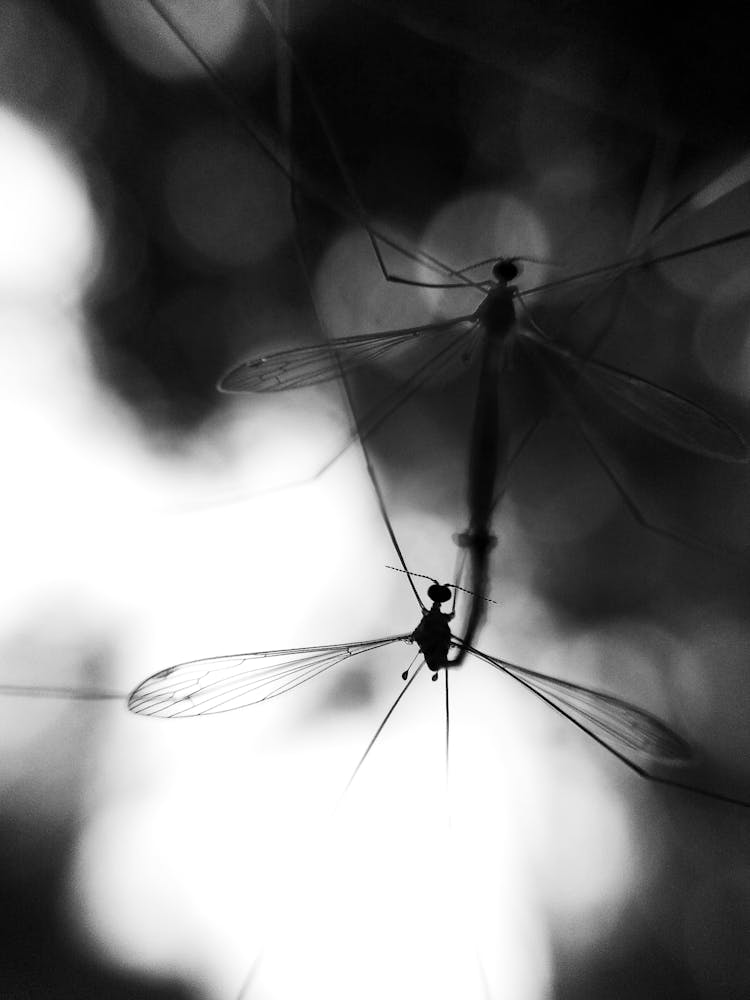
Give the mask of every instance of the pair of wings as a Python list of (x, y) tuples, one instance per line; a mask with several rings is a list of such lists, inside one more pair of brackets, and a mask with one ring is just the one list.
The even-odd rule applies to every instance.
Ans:
[[(259, 652), (206, 658), (180, 664), (161, 671), (144, 680), (129, 696), (128, 708), (136, 714), (164, 718), (183, 718), (222, 713), (260, 703), (285, 693), (352, 657), (396, 643), (409, 641), (409, 634), (330, 646)], [(602, 691), (555, 678), (488, 655), (468, 646), (470, 653), (511, 676), (563, 714), (616, 755), (633, 752), (648, 760), (670, 764), (689, 763), (693, 756), (690, 746), (659, 719), (621, 699)], [(454, 640), (453, 645), (459, 649), (462, 644)]]
[[(257, 652), (207, 658), (179, 664), (161, 671), (144, 680), (129, 696), (128, 707), (134, 714), (162, 718), (184, 718), (223, 713), (263, 702), (285, 693), (354, 656), (400, 642), (408, 642), (412, 636), (407, 634), (371, 640), (330, 646)], [(466, 649), (472, 655), (514, 679), (643, 778), (736, 806), (750, 807), (750, 801), (711, 790), (677, 776), (696, 764), (696, 756), (688, 742), (654, 715), (614, 695), (525, 668), (454, 640), (453, 647)]]
[[(750, 454), (743, 438), (729, 423), (692, 401), (643, 378), (589, 358), (583, 359), (567, 348), (519, 328), (519, 334), (525, 347), (534, 353), (536, 360), (569, 386), (582, 381), (622, 415), (671, 443), (697, 454), (732, 462), (747, 461)], [(436, 357), (446, 361), (446, 350), (456, 347), (449, 355), (455, 360), (466, 347), (479, 326), (474, 314), (437, 323), (391, 331), (343, 338), (323, 343), (281, 351), (243, 362), (228, 372), (219, 382), (219, 390), (229, 393), (273, 392), (313, 386), (346, 376), (385, 356), (396, 357), (405, 344), (422, 339), (434, 345), (449, 337), (448, 349), (443, 346)]]
[[(256, 652), (205, 658), (179, 664), (153, 674), (138, 685), (127, 698), (128, 710), (139, 715), (161, 718), (184, 718), (225, 713), (260, 703), (288, 692), (354, 656), (411, 639), (411, 633), (370, 640), (326, 646)], [(599, 690), (549, 676), (489, 655), (468, 645), (468, 652), (512, 677), (621, 759), (630, 751), (651, 761), (674, 765), (688, 763), (694, 758), (689, 744), (656, 717), (622, 699)], [(0, 686), (0, 694), (24, 697), (84, 700), (125, 700), (120, 693), (64, 687), (43, 687), (6, 684)], [(463, 649), (463, 644), (454, 639), (452, 646)]]
[[(0, 695), (26, 698), (97, 701), (125, 701), (133, 714), (161, 718), (183, 718), (218, 714), (253, 705), (283, 694), (356, 655), (412, 639), (410, 633), (371, 640), (328, 646), (258, 652), (206, 658), (179, 664), (159, 672), (144, 680), (128, 697), (119, 693), (64, 687), (38, 687), (9, 684), (0, 685)], [(461, 648), (515, 680), (643, 778), (737, 806), (750, 808), (750, 801), (706, 788), (675, 776), (696, 763), (696, 757), (689, 743), (654, 715), (606, 692), (546, 675), (492, 656), (454, 639), (453, 647)], [(415, 674), (401, 691), (399, 701)]]

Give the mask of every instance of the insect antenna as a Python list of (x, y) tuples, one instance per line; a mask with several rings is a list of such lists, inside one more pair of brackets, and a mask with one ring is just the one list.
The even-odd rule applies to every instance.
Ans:
[[(484, 596), (479, 595), (475, 592), (454, 583), (445, 584), (450, 587), (455, 591), (460, 591), (474, 597), (478, 597), (482, 600), (488, 603), (499, 604), (499, 602)], [(386, 564), (385, 568), (401, 573), (405, 573), (412, 577), (427, 579), (437, 584), (437, 582), (434, 577), (424, 574), (404, 570), (404, 569)]]

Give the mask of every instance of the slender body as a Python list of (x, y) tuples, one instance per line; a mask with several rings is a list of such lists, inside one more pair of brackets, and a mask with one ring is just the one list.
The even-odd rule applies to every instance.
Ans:
[(495, 504), (495, 492), (498, 471), (508, 459), (509, 435), (500, 414), (500, 395), (501, 377), (510, 347), (510, 334), (515, 326), (514, 292), (506, 282), (517, 275), (517, 270), (512, 263), (503, 261), (496, 264), (495, 273), (498, 283), (488, 294), (475, 316), (483, 328), (484, 335), (470, 447), (467, 492), (469, 527), (458, 538), (459, 544), (468, 549), (470, 560), (470, 588), (473, 594), (465, 628), (463, 642), (453, 659), (447, 660), (447, 666), (455, 666), (461, 663), (485, 617), (486, 605), (484, 598), (488, 590), (490, 553), (497, 541), (490, 528)]

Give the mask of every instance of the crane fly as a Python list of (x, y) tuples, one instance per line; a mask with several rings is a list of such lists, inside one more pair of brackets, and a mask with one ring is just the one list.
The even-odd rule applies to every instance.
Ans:
[[(71, 686), (0, 684), (0, 696), (49, 700), (121, 702), (135, 715), (166, 719), (187, 718), (220, 714), (259, 704), (287, 693), (351, 659), (400, 643), (416, 645), (421, 661), (413, 672), (410, 667), (401, 674), (405, 683), (359, 763), (358, 769), (399, 702), (426, 664), (436, 681), (440, 670), (447, 674), (459, 661), (448, 656), (451, 650), (470, 655), (518, 682), (637, 774), (649, 780), (681, 788), (729, 803), (750, 807), (750, 803), (671, 777), (671, 773), (694, 764), (696, 755), (688, 742), (655, 715), (604, 691), (541, 673), (489, 654), (452, 635), (449, 623), (454, 615), (441, 609), (462, 588), (433, 581), (426, 593), (432, 604), (428, 609), (418, 597), (422, 618), (412, 632), (334, 645), (263, 651), (210, 657), (177, 664), (147, 677), (130, 694)], [(656, 774), (654, 768), (667, 769), (664, 774)]]
[(275, 650), (216, 656), (181, 663), (155, 673), (139, 684), (128, 697), (128, 709), (138, 715), (167, 719), (184, 719), (224, 713), (256, 705), (283, 695), (352, 659), (398, 643), (417, 645), (421, 661), (415, 670), (401, 674), (406, 682), (378, 730), (377, 737), (393, 710), (426, 664), (435, 680), (441, 670), (447, 675), (456, 661), (448, 657), (451, 650), (467, 654), (512, 678), (643, 778), (737, 805), (750, 806), (749, 802), (702, 788), (672, 775), (696, 762), (696, 754), (686, 740), (656, 716), (615, 695), (533, 670), (487, 653), (452, 635), (449, 623), (453, 615), (441, 609), (452, 596), (451, 585), (434, 581), (427, 591), (432, 606), (423, 609), (421, 619), (413, 632), (335, 645)]
[[(494, 512), (501, 493), (497, 481), (501, 470), (506, 483), (512, 467), (539, 422), (532, 423), (514, 450), (512, 446), (512, 428), (501, 417), (501, 391), (522, 363), (544, 373), (549, 386), (570, 399), (582, 382), (635, 422), (671, 443), (701, 455), (741, 463), (749, 457), (744, 439), (728, 423), (692, 401), (633, 374), (589, 358), (584, 359), (546, 337), (537, 326), (526, 327), (517, 322), (516, 305), (520, 295), (513, 284), (520, 270), (513, 260), (499, 260), (493, 268), (494, 282), (475, 313), (423, 327), (327, 341), (313, 346), (283, 351), (242, 363), (223, 378), (218, 386), (226, 392), (263, 392), (305, 387), (340, 378), (344, 379), (368, 362), (400, 348), (405, 341), (423, 337), (426, 341), (449, 337), (447, 346), (441, 345), (431, 361), (440, 364), (468, 351), (472, 342), (480, 338), (477, 390), (470, 442), (467, 481), (468, 527), (455, 539), (469, 554), (470, 589), (476, 596), (469, 609), (463, 638), (451, 662), (461, 663), (484, 619), (489, 582), (490, 554), (496, 540), (492, 530)], [(641, 513), (604, 461), (590, 434), (581, 427), (586, 442), (632, 512)], [(387, 517), (367, 452), (363, 434), (359, 437), (386, 522)], [(682, 540), (678, 534), (643, 521), (645, 525), (658, 533)]]
[(0, 697), (80, 702), (120, 702), (136, 715), (164, 719), (185, 719), (225, 713), (257, 705), (290, 692), (355, 657), (400, 644), (417, 645), (418, 652), (401, 676), (405, 683), (384, 718), (356, 768), (355, 775), (400, 701), (426, 665), (434, 682), (443, 671), (447, 693), (448, 675), (467, 655), (489, 665), (520, 684), (642, 778), (731, 804), (750, 808), (749, 801), (708, 789), (674, 776), (697, 764), (697, 755), (688, 741), (654, 714), (605, 691), (539, 672), (490, 654), (454, 635), (449, 625), (455, 614), (441, 609), (462, 587), (433, 581), (427, 591), (430, 607), (425, 605), (415, 590), (422, 617), (411, 632), (331, 645), (272, 650), (213, 656), (180, 663), (149, 676), (128, 693), (67, 685), (0, 684)]
[[(609, 284), (629, 274), (750, 239), (748, 228), (680, 248), (651, 252), (647, 242), (665, 238), (679, 223), (739, 190), (750, 180), (750, 158), (745, 158), (667, 209), (624, 258), (520, 290), (514, 283), (522, 257), (498, 257), (465, 267), (452, 266), (424, 249), (412, 249), (371, 223), (346, 162), (305, 69), (278, 18), (264, 0), (253, 0), (254, 8), (269, 27), (287, 75), (278, 95), (290, 101), (292, 78), (299, 87), (346, 191), (346, 200), (335, 193), (294, 155), (289, 127), (292, 110), (280, 108), (278, 136), (242, 103), (220, 72), (194, 42), (164, 0), (148, 0), (154, 10), (196, 60), (240, 126), (289, 182), (296, 221), (301, 196), (366, 232), (385, 281), (430, 288), (473, 290), (484, 298), (474, 312), (416, 326), (332, 339), (313, 345), (282, 350), (235, 364), (220, 380), (217, 388), (226, 393), (267, 393), (314, 386), (364, 371), (373, 361), (397, 357), (405, 346), (418, 341), (433, 351), (402, 387), (371, 412), (357, 418), (351, 441), (369, 436), (404, 402), (437, 373), (472, 357), (479, 341), (480, 386), (473, 424), (468, 488), (470, 526), (461, 537), (475, 548), (473, 589), (484, 593), (476, 548), (489, 524), (487, 483), (503, 463), (506, 484), (512, 467), (555, 402), (578, 424), (584, 443), (632, 516), (643, 527), (665, 537), (714, 551), (715, 546), (654, 523), (607, 460), (599, 432), (581, 412), (582, 395), (587, 392), (633, 423), (677, 447), (697, 455), (733, 463), (746, 462), (750, 454), (742, 435), (723, 419), (689, 399), (640, 376), (591, 357), (610, 331), (602, 330), (582, 354), (542, 330), (531, 315), (527, 300), (536, 295), (598, 281)], [(513, 428), (489, 431), (489, 421), (499, 419), (499, 398), (486, 373), (493, 370), (499, 378), (519, 364), (532, 372), (543, 391), (542, 410), (512, 453), (504, 440), (495, 442), (496, 460), (491, 459), (493, 434), (506, 439)], [(389, 272), (381, 246), (437, 275), (441, 280), (418, 280)], [(471, 275), (477, 267), (492, 264), (492, 280), (475, 280)], [(480, 452), (486, 469), (480, 485), (477, 456)], [(490, 450), (476, 443), (485, 434)], [(336, 460), (337, 454), (316, 473), (320, 474)]]
[[(508, 674), (644, 777), (686, 787), (705, 795), (741, 802), (650, 771), (651, 765), (685, 766), (694, 759), (688, 743), (655, 717), (612, 695), (535, 672), (477, 650), (472, 641), (482, 622), (487, 583), (499, 470), (507, 473), (529, 437), (513, 452), (509, 430), (499, 419), (501, 377), (521, 361), (539, 369), (566, 400), (573, 399), (581, 384), (591, 388), (623, 415), (667, 441), (697, 454), (732, 462), (747, 461), (748, 449), (740, 434), (724, 420), (688, 399), (641, 377), (581, 354), (547, 336), (532, 320), (523, 326), (518, 322), (517, 305), (528, 311), (524, 299), (555, 284), (557, 288), (598, 277), (614, 278), (654, 264), (748, 238), (750, 229), (662, 256), (639, 253), (624, 260), (520, 292), (513, 284), (518, 274), (517, 259), (498, 257), (492, 266), (493, 281), (473, 281), (469, 268), (457, 269), (424, 252), (412, 252), (370, 225), (339, 155), (332, 149), (354, 208), (340, 205), (304, 168), (291, 167), (282, 143), (267, 142), (259, 127), (236, 102), (219, 75), (185, 38), (161, 0), (148, 0), (199, 60), (249, 133), (291, 182), (293, 196), (299, 192), (366, 229), (386, 279), (419, 286), (474, 288), (484, 299), (473, 312), (446, 320), (280, 351), (236, 365), (218, 384), (223, 392), (269, 392), (312, 386), (348, 376), (415, 339), (439, 348), (405, 388), (410, 393), (430, 377), (435, 364), (447, 365), (479, 348), (479, 380), (470, 445), (467, 481), (468, 526), (458, 539), (469, 552), (473, 599), (462, 639), (453, 635), (441, 607), (449, 598), (450, 586), (433, 583), (429, 610), (414, 591), (424, 616), (412, 633), (355, 643), (214, 657), (176, 665), (149, 677), (131, 693), (127, 706), (137, 714), (171, 718), (217, 714), (278, 697), (354, 656), (398, 642), (415, 643), (433, 673), (448, 672), (469, 654)], [(378, 246), (379, 241), (446, 278), (441, 282), (416, 281), (387, 273)], [(261, 0), (254, 2), (288, 51), (304, 87), (306, 83), (283, 34)], [(365, 449), (368, 466), (391, 537), (407, 571)], [(327, 139), (331, 134), (313, 101)], [(674, 215), (671, 210), (655, 226), (656, 230)], [(592, 438), (584, 436), (598, 458)], [(368, 429), (358, 435), (363, 445)]]
[[(346, 374), (364, 362), (362, 344), (379, 353), (411, 336), (466, 325), (469, 336), (482, 329), (484, 336), (469, 463), (468, 490), (469, 527), (458, 538), (469, 553), (472, 599), (463, 638), (454, 637), (448, 624), (454, 616), (440, 609), (451, 597), (450, 585), (433, 582), (427, 593), (433, 604), (427, 609), (417, 593), (392, 528), (364, 439), (361, 445), (386, 526), (422, 611), (422, 619), (411, 633), (351, 643), (210, 657), (179, 664), (154, 674), (137, 686), (128, 699), (128, 708), (136, 714), (162, 718), (184, 718), (217, 714), (255, 705), (284, 694), (356, 656), (401, 642), (417, 644), (423, 661), (410, 677), (408, 669), (402, 676), (406, 683), (365, 752), (365, 757), (391, 714), (425, 663), (433, 672), (433, 680), (460, 665), (468, 654), (516, 680), (640, 776), (737, 805), (750, 806), (750, 802), (714, 792), (668, 775), (655, 773), (654, 768), (684, 768), (696, 760), (690, 744), (657, 717), (614, 695), (529, 669), (483, 652), (472, 644), (482, 622), (488, 584), (489, 554), (495, 542), (491, 530), (498, 470), (511, 464), (510, 440), (499, 420), (499, 376), (518, 350), (547, 352), (557, 361), (560, 378), (578, 377), (580, 365), (570, 352), (551, 343), (535, 331), (516, 335), (514, 279), (518, 273), (514, 261), (498, 261), (494, 269), (495, 282), (479, 309), (470, 316), (432, 327), (349, 339), (341, 350), (341, 341), (285, 352), (244, 365), (226, 377), (222, 388), (235, 378), (259, 379), (264, 388), (284, 388), (291, 358), (293, 386), (312, 385)], [(612, 392), (619, 392), (639, 415), (644, 394), (664, 436), (694, 450), (732, 460), (746, 459), (745, 443), (728, 424), (697, 405), (669, 391), (597, 362), (584, 370), (601, 371)]]
[[(745, 439), (730, 423), (693, 401), (640, 376), (594, 359), (548, 337), (535, 322), (523, 323), (526, 294), (512, 284), (520, 270), (513, 259), (499, 259), (493, 269), (493, 282), (475, 312), (420, 326), (328, 340), (317, 344), (283, 350), (241, 362), (223, 376), (217, 386), (224, 393), (270, 393), (305, 388), (347, 377), (388, 356), (396, 358), (405, 345), (418, 341), (432, 349), (428, 359), (413, 373), (395, 402), (389, 399), (387, 409), (373, 411), (357, 421), (358, 438), (368, 437), (402, 403), (436, 372), (473, 356), (479, 340), (477, 400), (470, 447), (469, 506), (476, 521), (486, 523), (495, 472), (503, 455), (509, 466), (511, 457), (507, 445), (488, 461), (498, 445), (491, 440), (501, 434), (505, 439), (513, 428), (492, 429), (500, 419), (500, 394), (503, 375), (522, 369), (531, 372), (537, 385), (542, 386), (548, 397), (556, 398), (575, 419), (585, 443), (633, 515), (644, 527), (677, 540), (695, 542), (649, 521), (605, 459), (597, 434), (582, 413), (580, 401), (584, 389), (626, 419), (674, 446), (697, 455), (732, 463), (745, 463), (750, 455)], [(549, 398), (511, 459), (518, 459), (550, 405)], [(477, 483), (477, 476), (489, 481), (483, 486)]]

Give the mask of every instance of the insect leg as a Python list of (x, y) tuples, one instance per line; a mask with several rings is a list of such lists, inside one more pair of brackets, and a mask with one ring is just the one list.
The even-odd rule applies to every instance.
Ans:
[[(424, 665), (424, 660), (410, 677), (388, 710), (375, 732), (358, 762), (341, 794), (339, 801), (334, 812), (338, 810), (357, 775), (397, 706), (410, 686), (416, 678)], [(416, 653), (407, 671), (408, 672), (421, 654)]]
[(362, 417), (351, 419), (352, 426), (342, 446), (311, 475), (275, 486), (250, 492), (243, 491), (209, 498), (204, 501), (195, 501), (184, 504), (182, 508), (187, 511), (204, 509), (219, 505), (240, 503), (260, 497), (307, 485), (318, 480), (357, 442), (365, 442), (423, 387), (434, 377), (450, 367), (461, 356), (466, 338), (473, 334), (476, 327), (472, 327), (431, 357), (412, 373), (408, 380), (391, 391)]
[[(544, 692), (533, 680), (537, 678), (559, 685), (561, 682), (557, 679), (540, 675), (486, 654), (476, 648), (467, 646), (466, 650), (511, 677), (560, 715), (569, 721), (636, 774), (647, 780), (685, 790), (712, 799), (734, 805), (750, 808), (750, 801), (702, 787), (687, 781), (656, 774), (634, 761), (601, 735), (592, 726), (582, 720), (588, 718), (593, 724), (596, 720), (596, 716), (592, 714), (572, 712)], [(638, 709), (622, 702), (623, 707), (641, 715), (645, 714)], [(650, 722), (665, 728), (660, 721), (652, 718)], [(598, 695), (602, 693), (588, 690), (589, 695)], [(676, 734), (671, 734), (674, 739), (684, 743)], [(519, 674), (520, 669), (528, 679)]]
[[(245, 108), (221, 73), (200, 50), (168, 9), (163, 0), (146, 0), (149, 4), (200, 65), (224, 104), (229, 108), (238, 124), (264, 154), (288, 180), (295, 182), (304, 189), (307, 195), (329, 209), (342, 219), (356, 225), (362, 225), (362, 219), (356, 210), (344, 204), (322, 183), (308, 171), (300, 167), (293, 169), (289, 161), (288, 150), (284, 149), (278, 137)], [(474, 282), (435, 257), (423, 251), (411, 250), (389, 234), (369, 224), (365, 227), (374, 239), (406, 258), (415, 262), (440, 275), (457, 276), (455, 284), (438, 284), (434, 287), (462, 287), (473, 286)], [(411, 284), (422, 284), (418, 282), (407, 281)]]
[(650, 520), (605, 458), (599, 446), (595, 443), (593, 434), (576, 409), (572, 405), (569, 410), (580, 433), (592, 456), (620, 497), (624, 505), (638, 524), (645, 529), (670, 540), (700, 551), (723, 556), (745, 564), (747, 561), (731, 548), (710, 543), (694, 536), (683, 534), (661, 526)]
[(263, 0), (253, 0), (254, 4), (275, 34), (280, 45), (285, 48), (329, 148), (353, 206), (359, 224), (366, 233), (385, 281), (420, 287), (447, 288), (457, 288), (475, 285), (474, 281), (462, 272), (452, 268), (425, 252), (413, 253), (401, 247), (394, 248), (408, 258), (419, 263), (432, 265), (432, 269), (455, 278), (453, 282), (428, 282), (408, 278), (389, 271), (380, 247), (381, 238), (371, 225), (338, 142), (316, 95), (315, 90), (304, 68), (290, 43), (287, 35)]
[(502, 470), (502, 477), (497, 490), (492, 500), (493, 509), (497, 506), (507, 490), (509, 485), (513, 467), (543, 419), (539, 417), (530, 423), (519, 442), (511, 453)]

